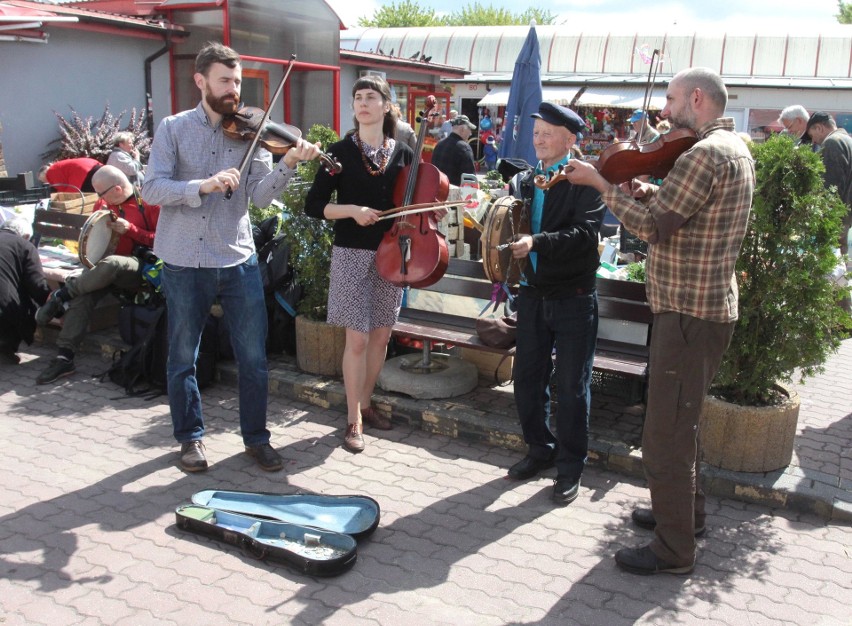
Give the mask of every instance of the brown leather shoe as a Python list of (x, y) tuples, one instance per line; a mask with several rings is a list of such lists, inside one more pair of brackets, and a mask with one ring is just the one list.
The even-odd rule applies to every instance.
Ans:
[(208, 465), (204, 451), (204, 445), (201, 440), (195, 440), (181, 444), (181, 450), (179, 460), (179, 464), (181, 468), (188, 472), (196, 472), (207, 471)]
[(391, 430), (393, 426), (390, 418), (384, 416), (377, 412), (376, 409), (371, 406), (361, 410), (362, 421), (365, 425), (382, 430)]
[(362, 435), (363, 431), (363, 426), (360, 424), (354, 423), (356, 424), (348, 423), (344, 439), (344, 447), (348, 450), (354, 453), (362, 452), (365, 448), (365, 443)]

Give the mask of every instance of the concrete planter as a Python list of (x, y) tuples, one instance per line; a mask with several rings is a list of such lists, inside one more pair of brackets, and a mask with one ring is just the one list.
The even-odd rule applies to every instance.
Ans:
[(706, 397), (702, 412), (700, 427), (703, 460), (711, 465), (733, 471), (756, 472), (770, 472), (787, 466), (791, 459), (800, 405), (799, 397), (795, 391), (784, 388), (789, 400), (780, 406), (755, 407), (732, 404), (711, 396)]
[(342, 361), (345, 344), (345, 328), (330, 325), (323, 321), (317, 321), (309, 319), (302, 315), (298, 315), (295, 319), (296, 325), (296, 357), (298, 367), (305, 372), (320, 375), (342, 377)]

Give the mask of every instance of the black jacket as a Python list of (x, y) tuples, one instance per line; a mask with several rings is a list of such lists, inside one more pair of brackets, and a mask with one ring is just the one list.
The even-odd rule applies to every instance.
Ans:
[(0, 229), (0, 342), (15, 349), (22, 339), (31, 344), (35, 327), (34, 313), (37, 304), (43, 304), (50, 292), (44, 276), (41, 263), (36, 248), (29, 242), (16, 233), (9, 230)]
[(475, 174), (475, 165), (473, 151), (469, 144), (458, 134), (451, 132), (446, 138), (442, 140), (435, 146), (430, 162), (448, 177), (449, 183), (458, 186), (461, 182), (461, 175), (464, 173)]
[[(596, 271), (599, 265), (598, 235), (605, 210), (605, 206), (599, 193), (593, 187), (574, 185), (567, 181), (562, 181), (545, 191), (541, 231), (533, 235), (533, 251), (537, 253), (537, 270), (533, 270), (532, 263), (528, 261), (525, 272), (530, 294), (547, 299), (558, 299), (593, 290), (596, 284)], [(533, 183), (534, 169), (518, 176), (519, 188), (512, 193), (524, 201), (526, 210), (530, 211), (534, 190)]]

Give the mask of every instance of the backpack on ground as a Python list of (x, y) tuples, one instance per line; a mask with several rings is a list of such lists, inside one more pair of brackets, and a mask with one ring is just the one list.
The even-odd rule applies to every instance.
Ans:
[(165, 334), (166, 318), (166, 305), (151, 306), (129, 304), (122, 307), (119, 314), (119, 329), (123, 340), (131, 345), (130, 349), (118, 351), (113, 355), (113, 364), (104, 375), (124, 389), (127, 395), (136, 396), (151, 393), (154, 389), (153, 378), (155, 347)]
[[(268, 320), (267, 353), (280, 353), (284, 351), (291, 355), (295, 354), (295, 308), (301, 297), (301, 287), (297, 283), (294, 271), (289, 262), (290, 250), (283, 234), (278, 234), (263, 242), (258, 249), (258, 261), (264, 290)], [(267, 231), (272, 229), (267, 227)]]
[[(132, 346), (128, 349), (115, 352), (113, 359), (113, 364), (103, 376), (122, 387), (127, 395), (134, 396), (149, 394), (153, 397), (165, 392), (167, 387), (168, 333), (167, 308), (164, 303), (149, 305), (131, 303), (123, 306), (119, 313), (119, 330), (123, 340)], [(218, 319), (209, 315), (202, 334), (201, 345), (196, 365), (196, 378), (200, 390), (215, 382), (218, 348), (217, 343)]]

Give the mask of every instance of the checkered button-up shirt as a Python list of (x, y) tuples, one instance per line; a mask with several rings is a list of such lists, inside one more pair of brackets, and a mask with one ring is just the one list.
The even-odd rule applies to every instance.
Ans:
[(746, 144), (736, 135), (733, 118), (720, 118), (703, 126), (698, 132), (699, 140), (692, 148), (681, 155), (660, 187), (644, 203), (632, 198), (613, 185), (601, 196), (613, 213), (630, 232), (650, 243), (646, 270), (648, 302), (654, 313), (677, 312), (713, 322), (732, 322), (738, 318), (738, 295), (735, 266), (747, 225), (755, 185), (754, 164)]
[(166, 263), (187, 267), (231, 267), (244, 262), (255, 252), (248, 210), (249, 198), (256, 206), (265, 207), (283, 192), (294, 172), (284, 165), (283, 159), (273, 170), (270, 152), (258, 147), (230, 200), (221, 193), (199, 194), (200, 186), (204, 180), (225, 169), (238, 168), (249, 143), (225, 137), (220, 124), (212, 125), (200, 103), (196, 108), (162, 119), (153, 142), (142, 194), (145, 202), (161, 205), (161, 211), (154, 246), (154, 253)]

